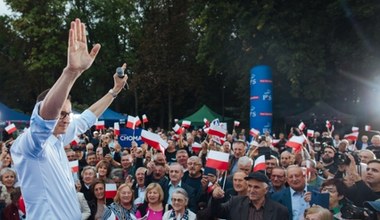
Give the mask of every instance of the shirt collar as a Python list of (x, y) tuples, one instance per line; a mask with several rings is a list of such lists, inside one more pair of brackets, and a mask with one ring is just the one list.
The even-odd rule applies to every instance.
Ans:
[[(174, 187), (181, 187), (181, 185), (182, 181), (180, 180), (178, 184), (176, 184), (178, 185)], [(169, 188), (171, 186), (174, 186), (170, 180), (169, 184)]]
[(301, 193), (303, 195), (307, 190), (307, 185), (305, 184), (304, 190), (302, 192), (298, 192), (294, 190), (290, 187), (289, 186), (290, 190), (291, 195), (293, 195)]

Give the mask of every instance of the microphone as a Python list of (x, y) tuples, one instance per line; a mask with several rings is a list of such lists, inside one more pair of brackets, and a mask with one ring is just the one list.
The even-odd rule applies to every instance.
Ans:
[[(121, 67), (117, 67), (116, 72), (118, 77), (120, 78), (124, 78), (125, 74), (124, 73), (124, 69)], [(125, 83), (127, 89), (129, 89), (129, 85), (126, 81), (126, 85)]]

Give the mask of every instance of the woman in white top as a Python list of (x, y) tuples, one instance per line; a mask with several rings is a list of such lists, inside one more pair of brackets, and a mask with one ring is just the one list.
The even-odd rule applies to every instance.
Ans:
[(188, 202), (188, 195), (187, 193), (184, 189), (180, 188), (176, 188), (172, 194), (171, 201), (172, 199), (172, 208), (174, 209), (165, 212), (162, 219), (165, 220), (195, 220), (196, 218), (196, 214), (191, 211), (187, 208), (186, 209)]

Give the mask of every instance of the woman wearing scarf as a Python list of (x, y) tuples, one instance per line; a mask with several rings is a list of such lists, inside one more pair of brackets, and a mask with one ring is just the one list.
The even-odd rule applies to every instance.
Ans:
[(186, 209), (188, 202), (188, 196), (187, 192), (183, 189), (181, 188), (177, 188), (173, 193), (171, 198), (172, 202), (172, 207), (173, 209), (166, 212), (165, 213), (162, 219), (165, 220), (195, 220), (196, 218), (196, 214), (191, 211), (187, 208)]
[(130, 186), (124, 183), (120, 185), (118, 189), (113, 203), (106, 208), (104, 212), (103, 219), (112, 219), (127, 220), (131, 220), (136, 219), (135, 215), (136, 211), (136, 207), (133, 202), (134, 200), (133, 195), (134, 195), (133, 191)]

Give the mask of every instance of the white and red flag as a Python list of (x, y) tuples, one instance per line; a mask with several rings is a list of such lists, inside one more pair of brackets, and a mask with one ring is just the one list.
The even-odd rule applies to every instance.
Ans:
[(234, 127), (238, 127), (240, 124), (240, 122), (235, 120), (234, 123)]
[(294, 149), (295, 153), (297, 153), (301, 152), (302, 148), (303, 148), (303, 144), (305, 140), (306, 139), (302, 136), (298, 136), (294, 135), (286, 142), (286, 146), (290, 147)]
[(314, 130), (308, 129), (307, 132), (307, 137), (313, 137), (314, 135)]
[(272, 139), (272, 144), (273, 146), (277, 146), (280, 140), (281, 139)]
[(223, 145), (226, 140), (226, 138), (225, 137), (221, 137), (223, 138), (213, 135), (212, 138), (213, 141), (219, 145)]
[(168, 147), (168, 143), (164, 140), (157, 134), (153, 133), (143, 129), (141, 132), (141, 137), (142, 141), (143, 141), (152, 147), (156, 149), (162, 151), (160, 152), (164, 152), (167, 147)]
[(371, 131), (372, 129), (370, 125), (365, 125), (365, 131)]
[(250, 135), (256, 138), (260, 133), (260, 131), (254, 128), (251, 128), (249, 134), (250, 132)]
[(182, 127), (186, 128), (187, 130), (191, 125), (191, 121), (185, 120), (183, 120), (182, 123)]
[(352, 132), (359, 132), (359, 128), (357, 127), (352, 127)]
[(352, 133), (344, 135), (344, 139), (355, 141), (357, 141), (359, 133), (360, 132), (352, 132)]
[(210, 126), (210, 123), (207, 118), (204, 118), (203, 120), (206, 128)]
[(69, 165), (72, 173), (78, 173), (79, 171), (79, 161), (77, 160), (73, 160), (75, 161), (69, 161)]
[(105, 121), (99, 121), (95, 122), (95, 124), (96, 130), (100, 130), (105, 129)]
[(126, 127), (131, 129), (135, 129), (135, 124), (136, 120), (135, 117), (128, 115)]
[(222, 138), (226, 136), (227, 131), (219, 125), (212, 123), (211, 124), (208, 131), (208, 135), (214, 135)]
[(177, 123), (173, 128), (174, 131), (178, 134), (182, 134), (183, 130)]
[(298, 125), (299, 130), (302, 131), (305, 129), (306, 125), (302, 122)]
[(139, 126), (140, 124), (141, 126), (141, 121), (138, 115), (137, 117), (136, 115), (135, 120), (135, 127)]
[(5, 127), (6, 132), (9, 134), (11, 134), (17, 130), (17, 129), (14, 123), (13, 123), (9, 124), (9, 125)]
[(206, 165), (204, 166), (214, 168), (218, 170), (228, 170), (229, 158), (229, 156), (230, 154), (218, 151), (214, 151), (212, 150), (208, 152), (207, 158)]
[(257, 158), (256, 159), (254, 163), (253, 172), (259, 171), (262, 170), (266, 170), (265, 157), (265, 155), (262, 155)]
[(148, 119), (145, 113), (144, 115), (143, 113), (142, 117), (143, 123), (148, 123)]
[(114, 122), (114, 135), (115, 135), (119, 136), (120, 134), (120, 126), (118, 122)]
[(332, 125), (330, 124), (332, 123), (328, 120), (326, 120), (326, 128), (330, 129)]
[(192, 151), (196, 153), (197, 153), (198, 151), (199, 153), (202, 148), (201, 144), (197, 142), (194, 142), (192, 145)]
[(116, 195), (117, 191), (117, 187), (115, 183), (106, 183), (105, 188), (105, 198), (114, 198)]

